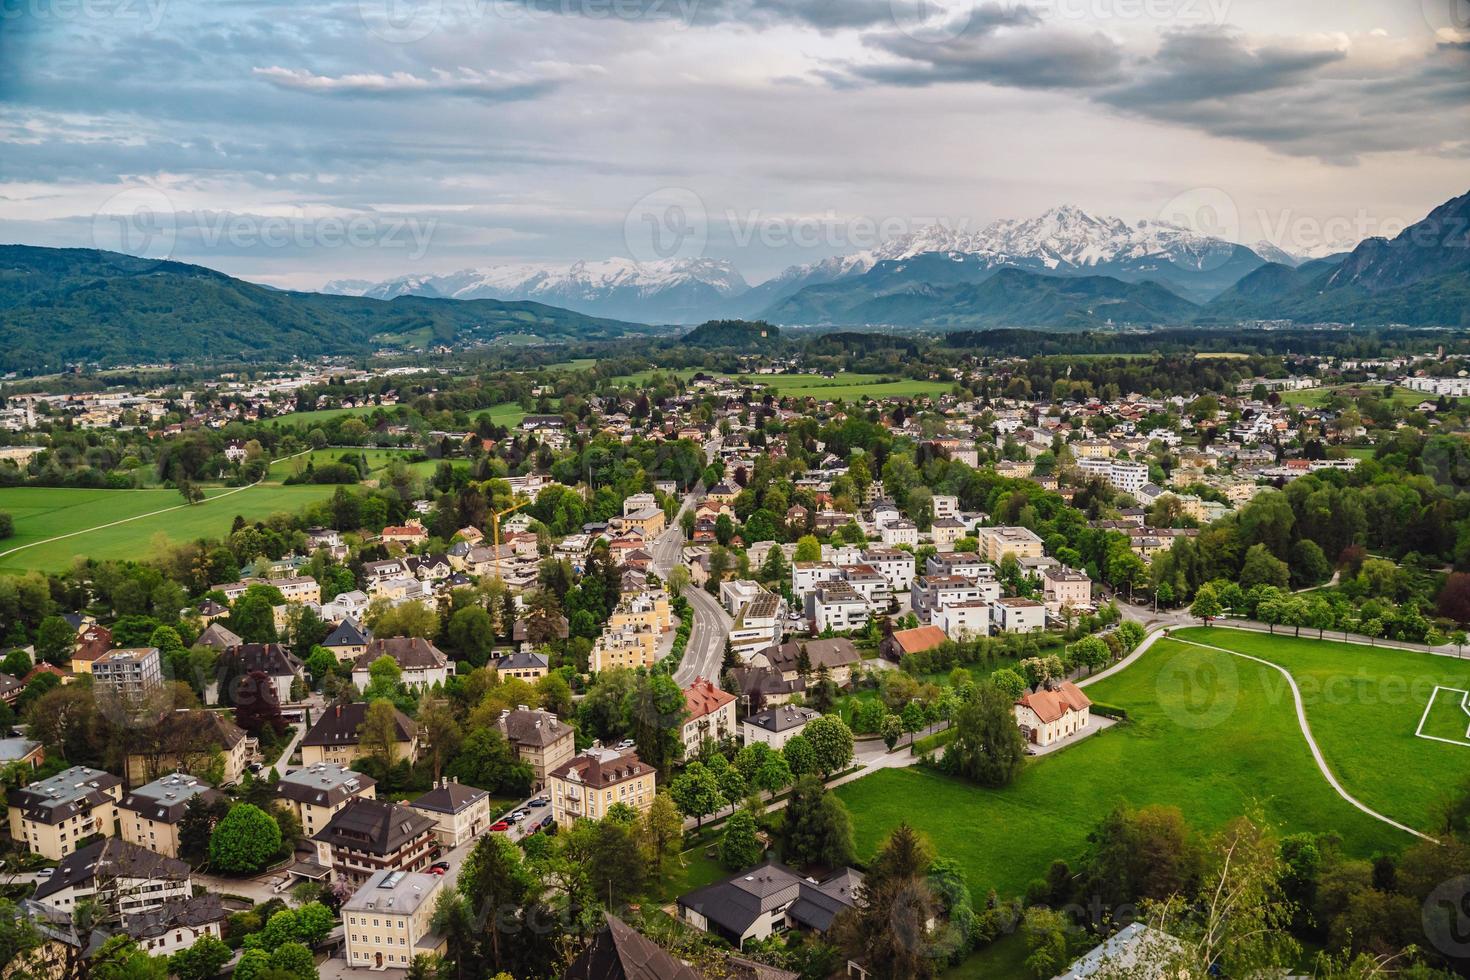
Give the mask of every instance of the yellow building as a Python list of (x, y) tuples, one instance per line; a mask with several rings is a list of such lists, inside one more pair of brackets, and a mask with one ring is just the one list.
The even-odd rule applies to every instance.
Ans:
[(650, 627), (627, 626), (620, 629), (610, 628), (598, 637), (589, 656), (589, 669), (594, 673), (620, 668), (634, 668), (651, 666), (656, 661), (657, 647), (657, 631)]
[(117, 804), (122, 796), (122, 780), (113, 774), (83, 766), (77, 766), (9, 793), (9, 822), (12, 839), (44, 857), (59, 861), (76, 851), (78, 842), (99, 835), (106, 837), (116, 836)]
[(1018, 559), (1043, 557), (1044, 549), (1042, 539), (1026, 527), (980, 527), (976, 531), (980, 555), (993, 564), (998, 564), (1007, 553), (1013, 555)]
[(431, 921), (443, 879), (440, 875), (400, 871), (379, 871), (369, 877), (359, 890), (342, 906), (341, 912), (348, 964), (353, 967), (406, 969), (416, 954), (442, 952), (445, 943), (432, 932)]
[(292, 771), (281, 776), (276, 789), (276, 797), (296, 814), (306, 836), (313, 836), (330, 822), (331, 818), (353, 798), (375, 799), (375, 779), (340, 765), (321, 763)]
[(198, 798), (207, 804), (226, 798), (200, 779), (183, 773), (174, 773), (134, 789), (125, 795), (117, 805), (121, 839), (168, 857), (177, 858), (179, 854), (179, 825), (191, 800)]
[(609, 629), (615, 630), (628, 627), (637, 628), (649, 628), (664, 633), (672, 627), (671, 609), (667, 593), (655, 590), (645, 590), (625, 596), (611, 615), (608, 622)]
[[(359, 758), (366, 754), (360, 747), (359, 731), (365, 718), (368, 706), (365, 702), (331, 705), (306, 734), (301, 743), (302, 765), (307, 768), (324, 763), (349, 767)], [(411, 763), (418, 759), (419, 744), (416, 723), (395, 709), (395, 742), (393, 753), (393, 762), (406, 759)]]
[(549, 782), (553, 818), (558, 825), (565, 828), (581, 818), (602, 819), (614, 804), (621, 803), (639, 812), (646, 811), (651, 807), (656, 791), (656, 770), (642, 761), (632, 749), (622, 752), (594, 743), (592, 747), (551, 772)]
[(470, 841), (487, 830), (491, 823), (490, 797), (488, 791), (461, 784), (457, 780), (449, 779), (407, 804), (412, 809), (435, 822), (435, 836), (445, 848), (453, 848)]
[(645, 541), (650, 542), (665, 530), (667, 522), (663, 509), (655, 507), (648, 507), (621, 518), (624, 531), (637, 530), (641, 532)]
[(531, 766), (534, 774), (534, 785), (537, 790), (546, 785), (550, 773), (571, 759), (575, 750), (575, 731), (572, 725), (562, 722), (554, 713), (521, 705), (514, 710), (503, 709), (496, 725), (516, 753), (517, 759)]

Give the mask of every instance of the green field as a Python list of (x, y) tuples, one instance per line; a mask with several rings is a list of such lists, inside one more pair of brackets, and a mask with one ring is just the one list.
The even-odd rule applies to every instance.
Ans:
[(842, 372), (831, 378), (809, 375), (762, 375), (750, 377), (750, 381), (766, 385), (780, 395), (826, 399), (856, 400), (865, 396), (877, 399), (887, 397), (903, 398), (922, 397), (936, 397), (951, 389), (948, 383), (904, 379), (883, 383), (880, 375)]
[(413, 453), (401, 450), (370, 448), (334, 448), (317, 450), (277, 460), (272, 463), (266, 478), (267, 482), (278, 482), (304, 471), (309, 460), (315, 467), (338, 462), (343, 456), (366, 456), (370, 476), (386, 467), (389, 461), (394, 458), (408, 459)]
[[(1356, 388), (1368, 392), (1382, 392), (1385, 385), (1381, 382), (1364, 382), (1355, 384), (1327, 386), (1296, 391), (1281, 392), (1281, 400), (1285, 404), (1316, 408), (1325, 405), (1332, 394), (1348, 389)], [(1396, 407), (1403, 408), (1411, 407), (1423, 401), (1436, 401), (1438, 397), (1428, 393), (1416, 391), (1399, 386), (1393, 386), (1391, 400)], [(1450, 399), (1463, 405), (1470, 399)]]
[(380, 409), (390, 414), (394, 413), (400, 406), (394, 405), (387, 406), (369, 405), (352, 408), (323, 409), (293, 413), (271, 420), (290, 425), (310, 425), (336, 418), (351, 416), (367, 416)]
[(516, 403), (509, 402), (482, 409), (471, 414), (473, 418), (487, 417), (495, 424), (507, 427), (512, 427), (518, 424), (528, 413)]
[[(1470, 661), (1416, 652), (1237, 630), (1194, 628), (1177, 632), (1181, 638), (1241, 652), (1275, 663), (1289, 671), (1301, 690), (1309, 724), (1331, 770), (1349, 793), (1380, 813), (1425, 832), (1433, 832), (1435, 807), (1470, 774), (1470, 745), (1446, 744), (1414, 735), (1436, 686), (1470, 691)], [(1294, 711), (1291, 693), (1278, 673), (1268, 684), (1271, 701), (1285, 711)], [(1449, 699), (1442, 694), (1433, 713), (1437, 721), (1449, 718)], [(1463, 740), (1470, 718), (1461, 714), (1458, 733)]]
[(881, 771), (836, 790), (852, 811), (860, 856), (871, 856), (891, 829), (903, 819), (930, 836), (939, 853), (963, 863), (978, 902), (992, 886), (1002, 895), (1017, 895), (1056, 858), (1076, 862), (1086, 851), (1088, 834), (1113, 805), (1176, 805), (1194, 827), (1210, 832), (1257, 804), (1270, 822), (1283, 831), (1338, 831), (1348, 852), (1365, 856), (1407, 845), (1413, 838), (1364, 814), (1337, 796), (1319, 773), (1297, 725), (1293, 708), (1275, 697), (1284, 680), (1270, 667), (1172, 640), (1160, 640), (1131, 667), (1088, 687), (1089, 697), (1128, 709), (1130, 720), (1057, 753), (1032, 759), (1016, 782), (1003, 790), (988, 790), (920, 768)]
[(599, 358), (587, 357), (565, 360), (545, 365), (540, 369), (545, 370), (558, 370), (577, 371), (590, 369), (598, 363)]
[[(50, 488), (0, 488), (0, 509), (14, 515), (16, 535), (0, 543), (0, 573), (33, 570), (59, 571), (69, 567), (76, 555), (102, 559), (144, 559), (152, 553), (155, 537), (161, 534), (176, 542), (200, 537), (223, 538), (237, 515), (255, 521), (279, 512), (293, 512), (334, 492), (333, 486), (281, 486), (262, 484), (233, 492), (222, 489), (208, 490), (205, 503), (184, 507), (181, 496), (174, 490), (144, 490), (132, 491)], [(127, 522), (108, 527), (98, 526), (119, 521)], [(57, 540), (46, 540), (60, 535), (71, 535)]]
[(1443, 740), (1461, 746), (1470, 752), (1470, 703), (1466, 703), (1470, 696), (1464, 689), (1440, 688), (1435, 691), (1430, 704), (1422, 718), (1417, 733), (1423, 738)]

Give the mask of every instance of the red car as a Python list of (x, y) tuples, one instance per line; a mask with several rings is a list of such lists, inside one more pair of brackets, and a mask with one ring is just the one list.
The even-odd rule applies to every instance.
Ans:
[(489, 829), (492, 832), (503, 832), (509, 830), (510, 825), (507, 821), (501, 820), (492, 825)]
[(428, 873), (435, 875), (442, 876), (446, 874), (447, 869), (441, 868), (437, 866), (432, 866), (428, 869)]

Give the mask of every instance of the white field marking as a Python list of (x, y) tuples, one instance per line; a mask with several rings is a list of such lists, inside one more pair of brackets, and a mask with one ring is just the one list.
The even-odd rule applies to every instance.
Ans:
[[(0, 558), (31, 548), (131, 522), (159, 515), (187, 507), (206, 505), (259, 485), (265, 479), (264, 475), (259, 481), (206, 498), (198, 505), (186, 503), (175, 505), (150, 512), (58, 535), (45, 539), (25, 544), (0, 552)], [(270, 466), (313, 451), (309, 449), (302, 452), (271, 461)]]
[(1348, 793), (1328, 767), (1324, 757), (1312, 734), (1306, 715), (1303, 700), (1298, 686), (1289, 672), (1279, 665), (1255, 656), (1176, 637), (1171, 637), (1182, 643), (1227, 654), (1249, 660), (1275, 669), (1285, 677), (1293, 694), (1299, 726), (1320, 772), (1340, 797), (1363, 813), (1395, 828), (1427, 841), (1438, 843), (1436, 839), (1373, 810)]
[(1440, 686), (1435, 686), (1415, 733), (1416, 737), (1470, 748), (1470, 722), (1467, 722), (1467, 731), (1465, 740), (1460, 741), (1422, 733), (1424, 726), (1438, 698), (1441, 691), (1461, 694), (1460, 708), (1466, 715), (1470, 717), (1470, 691)]

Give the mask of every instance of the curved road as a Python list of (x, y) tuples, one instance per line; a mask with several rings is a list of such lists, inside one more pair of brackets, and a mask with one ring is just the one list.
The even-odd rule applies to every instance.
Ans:
[(690, 585), (683, 593), (693, 609), (694, 622), (691, 634), (680, 665), (674, 673), (674, 680), (682, 687), (686, 687), (699, 677), (718, 682), (723, 658), (725, 644), (733, 621), (716, 599), (701, 588)]

